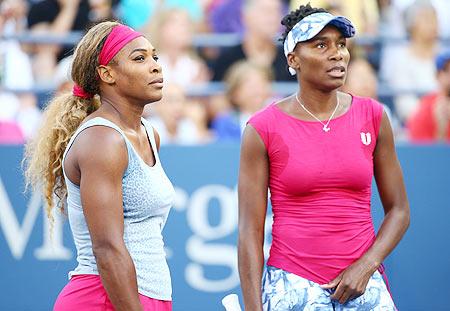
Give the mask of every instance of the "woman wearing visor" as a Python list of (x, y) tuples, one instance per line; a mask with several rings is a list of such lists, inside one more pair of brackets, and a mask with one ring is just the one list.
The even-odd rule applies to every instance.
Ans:
[[(350, 56), (346, 46), (346, 39), (355, 35), (355, 29), (347, 18), (334, 16), (324, 10), (305, 5), (284, 17), (282, 23), (286, 28), (282, 38), (290, 72), (297, 75), (300, 89), (294, 94), (265, 108), (250, 119), (245, 130), (242, 143), (239, 182), (239, 271), (246, 310), (397, 310), (383, 279), (383, 261), (398, 243), (409, 225), (409, 207), (401, 170), (395, 151), (391, 126), (381, 104), (372, 99), (355, 96), (337, 91), (344, 83)], [(371, 182), (374, 175), (386, 216), (376, 236), (370, 212)], [(263, 248), (268, 188), (273, 212), (272, 243), (266, 269), (263, 276), (264, 255)]]

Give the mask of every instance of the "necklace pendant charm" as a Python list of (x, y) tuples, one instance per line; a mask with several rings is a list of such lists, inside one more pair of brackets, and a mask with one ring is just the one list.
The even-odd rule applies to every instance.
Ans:
[(329, 133), (330, 129), (328, 126), (330, 122), (335, 114), (339, 107), (339, 99), (337, 96), (336, 99), (337, 101), (336, 106), (334, 109), (334, 110), (328, 119), (329, 120), (325, 123), (308, 110), (303, 104), (300, 100), (298, 96), (298, 91), (295, 95), (295, 97), (297, 101), (304, 110), (311, 116), (323, 125), (323, 131), (327, 133), (328, 131)]

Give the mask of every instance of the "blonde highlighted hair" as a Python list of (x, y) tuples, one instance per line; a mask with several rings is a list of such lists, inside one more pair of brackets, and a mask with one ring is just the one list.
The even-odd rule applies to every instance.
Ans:
[(224, 79), (225, 84), (226, 88), (226, 94), (231, 98), (236, 91), (241, 85), (243, 81), (245, 81), (249, 73), (257, 72), (263, 77), (269, 81), (273, 80), (273, 74), (270, 68), (251, 61), (246, 60), (242, 60), (236, 62), (226, 71)]
[[(26, 184), (32, 186), (33, 190), (43, 192), (45, 201), (47, 216), (53, 222), (52, 211), (55, 205), (64, 212), (67, 193), (62, 167), (63, 154), (72, 135), (87, 116), (99, 108), (100, 102), (97, 95), (90, 99), (86, 99), (67, 93), (53, 98), (45, 109), (43, 121), (40, 129), (35, 138), (25, 146), (24, 160)], [(91, 95), (100, 93), (97, 71), (98, 63), (98, 57), (105, 41), (114, 26), (120, 23), (107, 21), (97, 24), (86, 33), (75, 49), (71, 74), (73, 81)]]

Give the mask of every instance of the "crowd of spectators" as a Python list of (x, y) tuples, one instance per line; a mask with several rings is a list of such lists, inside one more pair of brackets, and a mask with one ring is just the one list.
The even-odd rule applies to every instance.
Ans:
[[(219, 141), (239, 141), (243, 129), (250, 115), (290, 91), (273, 86), (297, 83), (288, 71), (282, 47), (277, 40), (281, 28), (280, 19), (286, 12), (308, 2), (313, 6), (321, 6), (333, 13), (349, 17), (356, 26), (358, 36), (349, 43), (352, 60), (349, 66), (347, 82), (343, 90), (355, 95), (373, 97), (383, 103), (389, 113), (397, 139), (421, 142), (450, 141), (450, 1), (442, 0), (195, 0), (0, 0), (0, 144), (22, 144), (33, 135), (40, 123), (43, 109), (50, 96), (71, 90), (70, 68), (73, 44), (62, 44), (49, 41), (40, 42), (38, 38), (67, 38), (85, 30), (97, 22), (109, 19), (117, 19), (144, 33), (157, 49), (165, 80), (164, 95), (162, 101), (148, 106), (145, 113), (160, 133), (162, 143), (188, 145), (209, 143)], [(200, 46), (195, 43), (195, 37), (205, 34), (214, 34), (225, 42)], [(225, 45), (230, 33), (239, 39)], [(220, 82), (220, 91), (207, 92)], [(21, 35), (31, 35), (34, 40), (23, 40)], [(193, 88), (207, 91), (192, 93)]]

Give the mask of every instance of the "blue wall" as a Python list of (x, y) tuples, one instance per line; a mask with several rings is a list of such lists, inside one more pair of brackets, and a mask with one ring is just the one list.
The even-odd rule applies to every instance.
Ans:
[[(237, 216), (236, 181), (238, 167), (239, 147), (235, 145), (214, 145), (203, 147), (164, 147), (161, 153), (163, 164), (177, 191), (177, 199), (165, 229), (165, 238), (174, 287), (174, 310), (223, 310), (220, 303), (221, 298), (228, 293), (239, 292), (236, 262)], [(398, 146), (398, 152), (404, 172), (412, 213), (410, 229), (402, 242), (386, 262), (393, 295), (400, 310), (450, 310), (446, 297), (450, 294), (450, 288), (447, 283), (450, 278), (450, 250), (448, 241), (450, 237), (450, 146), (405, 146)], [(49, 310), (59, 291), (67, 281), (67, 274), (75, 265), (75, 252), (67, 222), (62, 225), (57, 221), (52, 239), (44, 234), (47, 223), (43, 214), (39, 196), (24, 196), (20, 162), (22, 155), (22, 147), (0, 147), (0, 310)], [(382, 209), (378, 198), (374, 194), (373, 205), (375, 223), (379, 224), (382, 217)]]

